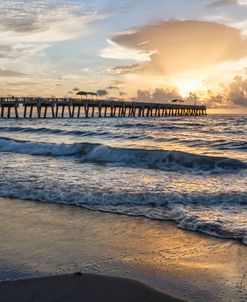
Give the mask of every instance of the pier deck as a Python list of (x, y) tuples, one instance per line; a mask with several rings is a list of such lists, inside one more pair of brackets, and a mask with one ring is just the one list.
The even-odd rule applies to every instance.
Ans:
[(207, 106), (166, 103), (152, 103), (136, 102), (122, 101), (100, 100), (93, 100), (73, 98), (38, 98), (0, 97), (0, 118), (10, 118), (12, 117), (17, 118), (21, 117), (26, 118), (61, 118), (68, 117), (66, 118), (85, 117), (87, 118), (92, 117), (156, 117), (179, 116), (201, 116), (206, 115)]

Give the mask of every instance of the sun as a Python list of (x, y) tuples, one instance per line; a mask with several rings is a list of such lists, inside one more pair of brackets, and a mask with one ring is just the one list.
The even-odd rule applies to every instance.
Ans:
[(195, 93), (200, 91), (203, 90), (204, 86), (205, 86), (202, 82), (202, 81), (195, 79), (179, 79), (175, 80), (175, 82), (176, 87), (178, 87), (179, 92), (182, 97), (184, 97), (188, 96), (190, 92)]

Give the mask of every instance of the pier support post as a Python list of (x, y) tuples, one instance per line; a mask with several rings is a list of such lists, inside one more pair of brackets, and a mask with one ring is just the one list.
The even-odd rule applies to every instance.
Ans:
[[(74, 104), (72, 107), (72, 118), (74, 118), (75, 108)], [(63, 108), (64, 108), (64, 107), (63, 106)]]
[(37, 106), (37, 114), (38, 118), (41, 118), (41, 107), (39, 106)]
[(15, 108), (15, 116), (17, 120), (19, 117), (18, 113), (18, 109), (16, 105)]
[(77, 118), (81, 117), (80, 116), (81, 106), (78, 106)]
[(72, 118), (71, 105), (69, 103), (68, 107), (69, 117)]
[(32, 118), (33, 108), (33, 106), (31, 106), (30, 111), (29, 118)]
[(87, 105), (83, 108), (85, 108), (85, 114), (86, 118), (88, 118), (89, 108), (89, 106)]
[(55, 118), (55, 116), (54, 107), (52, 105), (51, 109), (52, 113), (52, 117)]
[(24, 118), (26, 118), (26, 116), (27, 106), (24, 106)]
[(47, 106), (45, 106), (44, 114), (44, 118), (48, 117), (47, 116)]

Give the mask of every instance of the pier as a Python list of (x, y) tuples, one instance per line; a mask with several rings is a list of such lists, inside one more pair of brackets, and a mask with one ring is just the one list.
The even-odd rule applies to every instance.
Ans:
[(195, 105), (179, 104), (172, 101), (169, 103), (152, 103), (111, 100), (106, 100), (83, 98), (85, 99), (73, 98), (59, 98), (9, 97), (0, 97), (0, 118), (61, 118), (100, 117), (155, 117), (188, 116), (201, 116), (206, 115), (207, 106)]

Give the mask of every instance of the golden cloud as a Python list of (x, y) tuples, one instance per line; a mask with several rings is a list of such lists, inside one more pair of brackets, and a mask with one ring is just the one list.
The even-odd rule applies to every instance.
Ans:
[(156, 24), (144, 26), (133, 31), (116, 35), (112, 37), (112, 41), (117, 44), (128, 49), (132, 49), (144, 53), (150, 53), (150, 61), (142, 65), (142, 68), (137, 69), (128, 67), (123, 71), (136, 72), (140, 72), (163, 75), (169, 75), (188, 71), (201, 69), (229, 61), (237, 61), (247, 56), (247, 40), (238, 29), (221, 24), (212, 22), (196, 21), (164, 21)]

